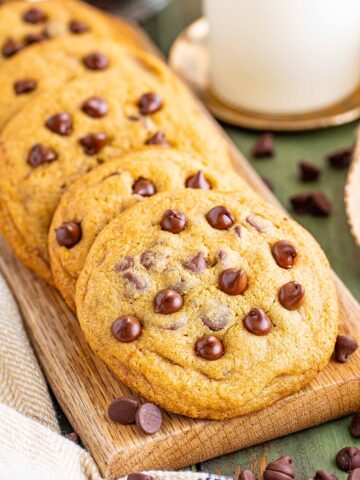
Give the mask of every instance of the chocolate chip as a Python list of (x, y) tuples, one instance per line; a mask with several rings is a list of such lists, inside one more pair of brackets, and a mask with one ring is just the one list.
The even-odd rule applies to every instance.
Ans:
[(151, 403), (146, 403), (141, 405), (136, 414), (135, 418), (137, 427), (145, 434), (152, 434), (156, 432), (161, 428), (162, 422), (162, 417), (161, 410), (155, 405)]
[(358, 412), (353, 415), (350, 425), (350, 431), (353, 437), (358, 438), (360, 438), (360, 412)]
[(151, 476), (147, 474), (139, 473), (131, 473), (127, 475), (127, 480), (154, 480), (154, 477)]
[(45, 31), (42, 32), (29, 34), (24, 37), (24, 41), (26, 45), (31, 45), (36, 43), (40, 43), (49, 39), (49, 34)]
[(156, 296), (154, 301), (155, 311), (156, 313), (165, 314), (170, 314), (178, 312), (182, 307), (184, 302), (182, 297), (177, 291), (170, 289), (166, 289), (159, 292)]
[(41, 9), (35, 7), (28, 9), (23, 15), (23, 20), (28, 23), (32, 24), (36, 24), (44, 22), (47, 20), (47, 15)]
[(350, 472), (348, 476), (348, 480), (360, 480), (360, 468), (356, 468)]
[(225, 293), (229, 295), (239, 295), (245, 292), (246, 288), (247, 290), (248, 282), (247, 277), (243, 269), (228, 268), (230, 269), (223, 270), (220, 275), (219, 280), (219, 288)]
[(263, 310), (256, 308), (252, 308), (249, 312), (247, 316), (243, 320), (244, 326), (249, 332), (259, 336), (267, 335), (272, 329), (272, 322)]
[(140, 120), (140, 116), (136, 115), (130, 115), (126, 118), (129, 118), (127, 119), (133, 122), (136, 122)]
[(331, 214), (332, 208), (330, 201), (327, 198), (324, 193), (320, 192), (316, 192), (312, 194), (311, 199), (310, 213), (315, 216), (328, 216)]
[(126, 256), (122, 261), (118, 262), (115, 266), (115, 271), (118, 272), (123, 272), (133, 267), (134, 265), (134, 258), (130, 256)]
[(196, 341), (195, 346), (195, 351), (196, 355), (201, 357), (207, 360), (211, 360), (211, 361), (219, 359), (223, 356), (224, 352), (224, 347), (220, 339), (212, 335), (204, 335)]
[(220, 261), (224, 261), (227, 257), (227, 252), (223, 250), (220, 250), (218, 253), (218, 258)]
[(72, 133), (73, 125), (72, 117), (67, 113), (59, 113), (49, 117), (45, 124), (47, 128), (53, 132), (63, 136), (67, 136)]
[(138, 403), (134, 400), (130, 398), (124, 397), (119, 397), (111, 402), (108, 408), (108, 415), (110, 419), (114, 422), (119, 423), (125, 425), (131, 424), (135, 422), (135, 417), (138, 407)]
[(273, 182), (267, 177), (265, 176), (261, 176), (261, 178), (266, 186), (268, 187), (270, 191), (274, 192), (275, 190)]
[(87, 114), (89, 116), (95, 118), (101, 118), (105, 116), (108, 112), (108, 105), (106, 101), (101, 97), (96, 96), (91, 98), (90, 98), (83, 103), (81, 108), (83, 112)]
[(311, 193), (301, 193), (290, 197), (290, 202), (295, 213), (301, 214), (310, 213), (311, 201)]
[(83, 137), (79, 140), (80, 145), (83, 147), (84, 153), (90, 156), (95, 155), (101, 151), (108, 143), (109, 140), (107, 135), (104, 133), (95, 133), (93, 134), (88, 134), (87, 136)]
[(352, 161), (353, 155), (353, 151), (354, 151), (353, 147), (349, 147), (351, 148), (346, 148), (340, 149), (331, 153), (326, 156), (326, 159), (330, 166), (336, 169), (343, 169), (348, 168)]
[(137, 194), (144, 197), (148, 197), (153, 196), (156, 192), (156, 188), (154, 184), (150, 181), (142, 177), (139, 177), (135, 182), (133, 185), (132, 189), (134, 194)]
[(346, 472), (350, 472), (350, 471), (360, 467), (360, 450), (354, 447), (345, 447), (339, 451), (336, 457), (336, 464), (338, 468)]
[(247, 223), (256, 229), (258, 232), (263, 233), (268, 233), (272, 230), (273, 226), (270, 222), (257, 215), (249, 215), (246, 219)]
[(203, 252), (200, 252), (195, 255), (185, 262), (183, 264), (184, 268), (185, 268), (194, 272), (198, 273), (202, 271), (208, 267), (207, 262), (206, 260)]
[(36, 80), (28, 79), (21, 79), (23, 80), (19, 80), (14, 83), (14, 90), (16, 94), (17, 95), (26, 94), (31, 92), (35, 90), (36, 89), (38, 84)]
[(180, 233), (185, 227), (186, 223), (186, 219), (185, 215), (181, 212), (177, 210), (166, 210), (164, 213), (160, 224), (163, 231), (164, 230), (176, 234)]
[(27, 162), (31, 167), (35, 168), (40, 166), (46, 163), (49, 163), (56, 160), (59, 157), (55, 151), (40, 144), (35, 144), (31, 149), (27, 158)]
[(228, 229), (234, 224), (235, 218), (233, 214), (227, 207), (221, 206), (216, 206), (207, 212), (206, 217), (207, 221), (213, 228), (221, 230)]
[(254, 473), (249, 470), (244, 470), (240, 473), (239, 478), (239, 480), (256, 480), (256, 477)]
[(297, 250), (295, 246), (289, 242), (285, 240), (281, 240), (274, 244), (271, 250), (273, 256), (275, 260), (279, 266), (285, 269), (291, 269), (294, 265), (297, 254)]
[(17, 53), (24, 48), (24, 44), (20, 42), (17, 42), (13, 40), (9, 39), (3, 44), (2, 51), (2, 55), (7, 58), (11, 57)]
[(290, 480), (295, 478), (295, 472), (292, 466), (292, 458), (289, 456), (282, 456), (275, 461), (268, 464), (263, 474), (263, 480)]
[(186, 180), (185, 185), (187, 188), (200, 189), (209, 190), (212, 188), (211, 184), (206, 178), (201, 170), (199, 170), (195, 175), (189, 176)]
[(275, 151), (274, 142), (274, 138), (272, 134), (270, 133), (266, 133), (261, 136), (257, 141), (253, 147), (252, 152), (252, 156), (255, 158), (260, 158), (271, 157), (274, 155)]
[(146, 289), (147, 287), (147, 281), (142, 278), (135, 272), (130, 271), (123, 274), (123, 278), (129, 282), (131, 284), (132, 284), (135, 289), (140, 291)]
[(145, 144), (148, 145), (156, 145), (160, 146), (169, 147), (170, 145), (166, 139), (165, 133), (161, 131), (158, 131), (152, 136), (148, 139), (146, 140)]
[(94, 71), (104, 70), (109, 67), (110, 62), (108, 57), (104, 54), (100, 52), (92, 52), (84, 57), (83, 60), (83, 64), (90, 70), (96, 70)]
[(335, 349), (335, 358), (337, 362), (341, 363), (345, 363), (349, 360), (350, 355), (356, 351), (358, 347), (358, 343), (353, 339), (344, 335), (338, 335), (336, 340)]
[(163, 102), (161, 96), (155, 93), (151, 92), (142, 95), (138, 103), (139, 110), (142, 115), (149, 115), (158, 111), (163, 107)]
[(79, 223), (72, 221), (68, 221), (70, 222), (65, 222), (59, 227), (55, 229), (56, 238), (59, 246), (63, 246), (69, 249), (73, 247), (80, 242), (82, 235), (81, 227)]
[(332, 474), (332, 473), (325, 470), (317, 470), (315, 473), (314, 480), (337, 480), (337, 479), (336, 475)]
[(117, 319), (113, 323), (111, 327), (111, 331), (115, 338), (119, 341), (124, 343), (128, 343), (133, 341), (137, 339), (141, 335), (142, 331), (142, 327), (139, 320), (135, 316), (131, 316), (125, 315), (127, 316), (122, 316)]
[(152, 268), (155, 264), (156, 260), (156, 253), (151, 251), (146, 251), (141, 254), (140, 261), (141, 265), (142, 265), (148, 270)]
[(75, 34), (80, 34), (89, 31), (89, 28), (87, 24), (81, 21), (76, 20), (72, 20), (69, 24), (69, 29), (71, 32)]
[(228, 325), (231, 320), (231, 311), (226, 304), (222, 304), (213, 299), (203, 305), (203, 311), (201, 314), (201, 320), (210, 330), (217, 331), (224, 329)]
[(295, 310), (299, 309), (302, 305), (304, 301), (305, 291), (304, 287), (298, 283), (291, 281), (282, 286), (279, 291), (278, 297), (280, 302), (283, 307), (289, 310)]
[(318, 180), (321, 174), (321, 170), (318, 166), (311, 163), (307, 161), (304, 160), (299, 162), (299, 177), (302, 182), (312, 182)]

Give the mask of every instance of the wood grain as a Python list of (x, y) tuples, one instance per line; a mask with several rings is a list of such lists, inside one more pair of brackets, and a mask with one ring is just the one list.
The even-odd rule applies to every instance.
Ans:
[[(103, 474), (111, 479), (129, 472), (150, 469), (178, 468), (322, 423), (360, 408), (360, 352), (356, 352), (346, 365), (340, 365), (332, 362), (308, 387), (264, 410), (254, 414), (227, 421), (198, 421), (175, 415), (165, 414), (163, 428), (153, 436), (142, 436), (134, 426), (117, 426), (106, 419), (106, 409), (111, 400), (120, 395), (133, 396), (92, 353), (84, 339), (76, 319), (68, 309), (56, 291), (48, 286), (22, 266), (10, 251), (4, 241), (0, 238), (0, 268), (14, 292), (22, 312), (30, 336), (45, 374), (62, 408), (85, 445), (90, 450)], [(360, 328), (357, 321), (360, 316), (360, 307), (339, 279), (335, 276), (341, 307), (341, 330), (360, 340)], [(235, 169), (248, 180), (265, 199), (279, 206), (277, 201), (264, 185), (261, 180), (229, 140), (229, 147), (233, 156)], [(225, 135), (220, 129), (219, 134)]]

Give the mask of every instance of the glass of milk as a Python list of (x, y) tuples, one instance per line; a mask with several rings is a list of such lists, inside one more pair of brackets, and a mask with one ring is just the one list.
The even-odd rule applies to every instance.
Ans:
[(210, 28), (209, 50), (211, 87), (215, 95), (230, 105), (261, 113), (274, 114), (299, 114), (327, 107), (343, 99), (354, 91), (360, 85), (360, 0), (203, 0), (205, 14), (209, 22)]

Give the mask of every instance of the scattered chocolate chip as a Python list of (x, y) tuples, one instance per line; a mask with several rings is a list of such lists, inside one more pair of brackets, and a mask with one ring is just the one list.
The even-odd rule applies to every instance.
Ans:
[(129, 271), (128, 271), (123, 274), (123, 278), (133, 285), (134, 288), (139, 291), (144, 290), (147, 288), (147, 282), (135, 272)]
[(330, 202), (323, 192), (316, 192), (312, 194), (311, 198), (311, 202), (310, 213), (315, 216), (328, 216), (330, 215), (332, 211), (332, 207)]
[(77, 433), (75, 432), (71, 432), (67, 434), (66, 433), (66, 438), (71, 441), (75, 443), (76, 444), (80, 444), (80, 439)]
[(7, 58), (11, 57), (17, 53), (24, 48), (24, 44), (20, 42), (17, 42), (11, 39), (9, 39), (3, 44), (2, 51), (2, 55)]
[(245, 292), (246, 288), (247, 290), (248, 282), (247, 277), (243, 269), (228, 268), (230, 269), (223, 270), (220, 275), (219, 280), (219, 288), (225, 293), (229, 295), (239, 295)]
[(142, 115), (149, 115), (158, 111), (163, 107), (163, 102), (161, 96), (155, 93), (150, 92), (142, 95), (138, 103), (139, 110)]
[(256, 477), (254, 473), (249, 470), (243, 470), (240, 474), (238, 480), (256, 480)]
[(315, 473), (314, 480), (337, 480), (337, 479), (336, 475), (332, 474), (332, 473), (325, 470), (317, 470)]
[(156, 260), (156, 253), (151, 251), (146, 251), (142, 253), (140, 257), (140, 263), (148, 270), (152, 268), (155, 264)]
[(47, 128), (53, 132), (63, 136), (67, 136), (71, 134), (73, 129), (73, 124), (72, 117), (67, 113), (59, 113), (49, 117), (45, 124)]
[(194, 272), (198, 273), (202, 271), (208, 267), (207, 262), (206, 260), (203, 252), (200, 252), (195, 255), (185, 262), (183, 263), (183, 267)]
[(89, 116), (95, 118), (99, 118), (103, 117), (107, 114), (109, 109), (108, 106), (107, 102), (101, 97), (96, 96), (91, 98), (90, 98), (83, 103), (81, 108), (83, 112), (87, 114)]
[(295, 213), (301, 214), (310, 213), (311, 199), (311, 193), (299, 193), (301, 194), (297, 194), (290, 197), (290, 202)]
[(108, 408), (108, 415), (110, 419), (114, 422), (126, 425), (130, 424), (135, 423), (135, 417), (138, 407), (138, 403), (134, 400), (130, 398), (124, 397), (119, 397), (112, 401)]
[(350, 472), (348, 476), (348, 480), (360, 480), (360, 468), (355, 468)]
[(353, 339), (344, 335), (338, 335), (336, 340), (335, 349), (335, 358), (337, 362), (341, 363), (345, 363), (349, 360), (350, 355), (356, 351), (358, 347), (358, 343)]
[(201, 313), (201, 320), (210, 330), (214, 331), (218, 331), (224, 329), (228, 325), (231, 320), (231, 311), (226, 304), (222, 304), (213, 299), (203, 305), (203, 310)]
[(220, 359), (224, 353), (224, 347), (220, 339), (215, 336), (211, 335), (204, 335), (196, 341), (195, 346), (195, 351), (196, 355), (201, 357), (207, 360), (211, 360), (211, 361)]
[(336, 457), (336, 464), (338, 468), (346, 472), (350, 472), (350, 471), (360, 467), (360, 450), (354, 447), (345, 447), (339, 451)]
[(353, 437), (358, 438), (360, 438), (360, 412), (358, 412), (353, 415), (350, 425), (350, 431)]
[(275, 461), (268, 464), (263, 474), (263, 480), (290, 480), (295, 478), (295, 472), (292, 466), (292, 458), (289, 456), (282, 456)]
[(98, 71), (107, 69), (110, 63), (109, 58), (104, 54), (100, 52), (92, 52), (84, 57), (83, 59), (83, 63), (89, 70), (93, 70)]
[(127, 480), (154, 480), (154, 477), (151, 476), (147, 474), (139, 473), (131, 473), (127, 475)]
[(275, 190), (273, 182), (267, 177), (265, 176), (261, 176), (261, 178), (266, 186), (268, 187), (270, 191), (274, 192)]
[(282, 286), (279, 291), (278, 297), (280, 302), (283, 307), (289, 310), (295, 310), (299, 309), (302, 305), (304, 301), (305, 291), (304, 287), (298, 283), (291, 281)]
[(79, 140), (80, 145), (83, 147), (84, 153), (90, 156), (95, 155), (98, 153), (107, 145), (109, 140), (107, 135), (104, 133), (95, 133), (93, 134), (89, 134)]
[(115, 266), (115, 271), (118, 272), (123, 272), (133, 267), (134, 265), (134, 258), (130, 256), (126, 256), (122, 261), (118, 262)]
[(295, 262), (297, 255), (297, 250), (295, 246), (289, 242), (285, 240), (281, 240), (274, 244), (271, 250), (274, 258), (277, 264), (281, 267), (285, 269), (291, 269)]
[(274, 155), (275, 151), (274, 142), (274, 138), (272, 134), (270, 133), (266, 133), (261, 136), (257, 141), (253, 147), (252, 152), (252, 156), (255, 158), (260, 158), (271, 157)]
[(186, 223), (186, 219), (185, 215), (181, 212), (177, 210), (166, 210), (164, 213), (160, 224), (163, 231), (164, 230), (176, 234), (180, 233), (185, 227)]
[(139, 320), (135, 316), (131, 316), (125, 315), (127, 316), (122, 316), (117, 319), (113, 323), (111, 327), (111, 331), (115, 338), (121, 342), (126, 343), (132, 342), (137, 339), (141, 335), (142, 331), (142, 327)]
[(159, 292), (156, 296), (154, 301), (155, 311), (156, 313), (165, 314), (170, 314), (178, 312), (182, 307), (184, 302), (182, 297), (177, 291), (170, 289), (166, 289)]
[(199, 170), (195, 175), (189, 176), (186, 180), (185, 185), (187, 188), (200, 189), (209, 190), (212, 188), (211, 184), (206, 178), (201, 170)]
[(36, 80), (28, 79), (21, 79), (23, 80), (19, 80), (14, 83), (14, 90), (16, 94), (17, 95), (26, 94), (31, 92), (35, 90), (36, 89), (38, 84)]
[(332, 152), (326, 156), (326, 159), (330, 166), (336, 169), (343, 169), (348, 168), (352, 161), (353, 153), (354, 149), (355, 148), (351, 147), (349, 148), (345, 148), (337, 150), (333, 152)]
[(65, 222), (59, 227), (55, 229), (56, 238), (59, 246), (63, 246), (69, 249), (73, 247), (80, 242), (82, 235), (81, 227), (79, 223), (72, 221), (68, 221), (70, 222)]
[(151, 403), (146, 403), (141, 405), (137, 411), (135, 419), (137, 427), (145, 434), (152, 434), (156, 432), (161, 428), (162, 422), (162, 417), (161, 410), (155, 405)]
[(272, 329), (272, 322), (263, 310), (256, 308), (252, 308), (249, 312), (247, 316), (243, 320), (244, 326), (249, 332), (259, 336), (267, 335)]
[(258, 215), (249, 215), (246, 219), (247, 223), (256, 229), (258, 232), (263, 233), (269, 233), (273, 229), (273, 225), (268, 221), (264, 219)]
[(228, 229), (234, 224), (235, 218), (233, 214), (227, 207), (221, 206), (216, 206), (207, 212), (206, 217), (207, 221), (213, 228), (221, 230)]
[(27, 162), (31, 167), (35, 168), (46, 163), (49, 163), (56, 160), (59, 157), (55, 151), (40, 144), (35, 144), (31, 149), (27, 158)]
[(89, 31), (89, 28), (87, 24), (81, 21), (76, 20), (72, 20), (69, 24), (69, 29), (71, 32), (75, 34), (80, 34)]
[(24, 41), (26, 45), (31, 45), (36, 43), (40, 43), (49, 39), (49, 34), (45, 31), (42, 32), (29, 34), (24, 37)]
[(152, 136), (146, 140), (145, 144), (148, 145), (156, 145), (160, 146), (169, 147), (170, 145), (166, 139), (165, 133), (161, 131), (158, 131)]
[(32, 24), (36, 24), (45, 22), (47, 19), (47, 15), (41, 9), (35, 7), (28, 9), (23, 15), (23, 20), (28, 23)]
[(305, 160), (299, 162), (299, 179), (303, 182), (312, 182), (318, 180), (321, 174), (321, 170), (318, 166), (311, 163)]
[(137, 194), (144, 197), (148, 197), (153, 196), (156, 192), (156, 188), (154, 184), (150, 181), (142, 177), (139, 177), (135, 182), (133, 185), (132, 189), (134, 194)]

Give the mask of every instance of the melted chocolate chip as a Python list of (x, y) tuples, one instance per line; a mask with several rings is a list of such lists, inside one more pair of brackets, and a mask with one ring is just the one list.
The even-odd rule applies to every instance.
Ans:
[(21, 79), (23, 80), (19, 80), (14, 83), (14, 90), (16, 94), (17, 95), (26, 94), (31, 92), (35, 90), (36, 89), (38, 84), (36, 80), (28, 79)]
[(154, 301), (155, 309), (155, 313), (166, 314), (170, 314), (178, 312), (182, 307), (184, 302), (182, 297), (176, 290), (166, 289), (159, 292), (156, 296)]
[(360, 450), (354, 447), (345, 447), (339, 451), (336, 457), (336, 464), (338, 468), (346, 472), (350, 472), (356, 468), (360, 468)]
[(59, 113), (49, 117), (45, 124), (48, 129), (55, 133), (63, 136), (67, 136), (71, 134), (73, 129), (73, 124), (72, 117), (67, 113)]
[(142, 331), (142, 327), (138, 319), (134, 316), (122, 316), (113, 322), (111, 327), (111, 331), (115, 338), (119, 341), (124, 343), (128, 343), (133, 341), (137, 339), (141, 335)]
[(108, 112), (109, 108), (107, 102), (101, 97), (96, 96), (91, 98), (90, 98), (83, 103), (81, 108), (84, 113), (93, 118), (101, 118), (105, 116)]
[(234, 224), (235, 218), (231, 211), (227, 207), (221, 206), (216, 206), (206, 213), (206, 217), (207, 221), (213, 228), (221, 230), (228, 229)]
[(321, 174), (321, 170), (320, 167), (309, 162), (304, 160), (299, 162), (299, 177), (302, 182), (312, 182), (318, 180)]
[(275, 461), (268, 464), (264, 472), (263, 477), (264, 480), (291, 480), (295, 478), (295, 472), (292, 466), (292, 458), (288, 456), (282, 456)]
[(27, 162), (31, 167), (35, 168), (40, 166), (46, 163), (49, 163), (54, 161), (59, 157), (55, 151), (40, 144), (35, 144), (31, 149), (27, 158)]
[(111, 402), (108, 408), (108, 415), (110, 419), (114, 422), (119, 423), (124, 425), (133, 424), (135, 421), (135, 417), (138, 407), (138, 403), (134, 400), (130, 398), (124, 397), (119, 397)]
[(139, 110), (142, 115), (149, 115), (154, 113), (160, 110), (163, 106), (163, 102), (161, 96), (155, 93), (151, 92), (142, 95), (138, 103)]
[(201, 320), (210, 330), (214, 331), (218, 331), (224, 329), (228, 325), (231, 320), (231, 311), (226, 304), (222, 304), (213, 299), (205, 304), (204, 305), (203, 310), (201, 314)]
[(203, 252), (200, 252), (195, 255), (190, 258), (190, 259), (183, 263), (183, 267), (194, 272), (198, 273), (202, 271), (208, 267), (207, 262), (206, 260)]
[(24, 48), (24, 44), (20, 42), (17, 42), (11, 39), (9, 39), (3, 44), (2, 51), (2, 55), (7, 58), (11, 57), (17, 53)]
[(155, 145), (167, 147), (170, 147), (170, 145), (166, 139), (165, 133), (161, 131), (158, 131), (152, 136), (148, 139), (146, 140), (145, 144), (148, 145)]
[(358, 343), (353, 339), (344, 335), (338, 335), (336, 340), (335, 349), (335, 358), (337, 362), (342, 363), (346, 363), (351, 355), (356, 351), (358, 347)]
[(123, 272), (133, 267), (134, 265), (134, 258), (130, 256), (126, 256), (122, 261), (118, 262), (115, 266), (115, 271), (118, 272)]
[(36, 24), (45, 22), (47, 20), (47, 16), (44, 11), (38, 8), (34, 7), (29, 9), (23, 14), (23, 20), (28, 23), (32, 24)]
[(220, 275), (219, 280), (219, 288), (225, 293), (229, 295), (239, 295), (245, 292), (246, 288), (247, 290), (248, 282), (247, 277), (243, 269), (228, 268), (230, 269), (223, 270)]
[(274, 258), (277, 264), (281, 267), (285, 269), (291, 269), (294, 265), (297, 254), (297, 250), (295, 246), (289, 242), (285, 240), (281, 240), (274, 244), (271, 250)]
[(275, 151), (274, 142), (274, 138), (272, 134), (270, 133), (266, 133), (261, 136), (257, 141), (254, 146), (252, 150), (252, 156), (255, 158), (262, 158), (271, 157), (274, 155)]
[(100, 52), (92, 52), (84, 57), (83, 59), (83, 63), (89, 70), (93, 70), (98, 71), (107, 69), (110, 63), (109, 58), (104, 54)]
[(289, 310), (295, 310), (299, 309), (302, 305), (304, 301), (305, 291), (304, 287), (298, 283), (294, 281), (287, 283), (280, 288), (278, 296), (280, 302), (283, 307)]
[(81, 227), (79, 223), (71, 221), (65, 222), (59, 227), (55, 229), (56, 238), (59, 246), (63, 246), (69, 249), (73, 247), (80, 242), (82, 235)]
[(350, 431), (353, 437), (358, 438), (360, 438), (360, 412), (359, 412), (353, 415), (350, 425)]
[(186, 219), (185, 215), (181, 212), (177, 210), (166, 210), (164, 213), (160, 224), (163, 231), (164, 230), (176, 234), (180, 233), (185, 227), (186, 223)]
[(135, 272), (129, 271), (128, 271), (123, 274), (123, 278), (129, 282), (135, 289), (139, 291), (143, 290), (147, 288), (147, 284), (146, 280), (141, 277), (140, 275)]
[(69, 24), (69, 31), (75, 34), (79, 34), (90, 31), (89, 30), (89, 28), (87, 24), (81, 21), (77, 20), (72, 20)]
[(156, 262), (156, 253), (151, 251), (146, 251), (141, 254), (140, 261), (141, 265), (142, 265), (148, 270), (152, 268), (155, 264)]
[(108, 143), (109, 140), (107, 135), (104, 133), (94, 133), (81, 138), (79, 141), (80, 145), (83, 147), (84, 153), (90, 156), (95, 155), (101, 151)]
[(243, 320), (244, 326), (249, 332), (259, 336), (267, 335), (272, 329), (272, 322), (263, 310), (256, 308), (252, 308), (249, 312), (247, 316)]
[(212, 361), (220, 359), (224, 353), (224, 347), (220, 339), (212, 335), (204, 335), (196, 341), (195, 346), (195, 351), (196, 355), (208, 360)]
[(211, 184), (206, 178), (201, 170), (199, 170), (195, 175), (189, 176), (186, 180), (185, 185), (187, 188), (200, 189), (209, 190), (212, 188)]
[(141, 405), (136, 414), (135, 420), (137, 426), (143, 433), (148, 434), (153, 434), (158, 431), (161, 427), (162, 423), (162, 417), (161, 410), (155, 405), (151, 403), (146, 403)]
[(154, 184), (150, 181), (142, 177), (139, 177), (135, 182), (133, 185), (132, 189), (134, 194), (137, 194), (144, 197), (148, 197), (153, 196), (156, 192), (156, 188)]
[(326, 159), (330, 166), (336, 169), (345, 169), (349, 167), (352, 161), (354, 149), (353, 147), (349, 147), (351, 148), (346, 148), (340, 149), (331, 153), (327, 155)]
[(24, 41), (26, 45), (31, 45), (36, 43), (40, 43), (49, 39), (50, 38), (48, 33), (45, 31), (42, 32), (29, 34), (24, 37)]

